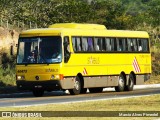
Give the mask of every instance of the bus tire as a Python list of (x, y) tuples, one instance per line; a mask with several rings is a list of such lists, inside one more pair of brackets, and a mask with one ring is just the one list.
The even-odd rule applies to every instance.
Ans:
[(101, 93), (103, 90), (103, 88), (99, 87), (101, 88), (89, 88), (90, 93)]
[(82, 94), (86, 94), (87, 90), (87, 88), (82, 88), (80, 92)]
[(118, 82), (118, 86), (115, 87), (116, 92), (120, 92), (124, 91), (126, 83), (124, 76), (121, 74), (120, 74)]
[(32, 91), (34, 96), (37, 97), (42, 97), (44, 93), (44, 90), (39, 89), (35, 89)]
[(74, 88), (73, 89), (69, 89), (70, 94), (72, 95), (76, 95), (80, 94), (81, 90), (81, 84), (80, 79), (77, 75), (74, 82)]
[(130, 74), (129, 77), (128, 81), (128, 85), (125, 86), (125, 90), (128, 91), (132, 91), (134, 86), (134, 78), (133, 74)]

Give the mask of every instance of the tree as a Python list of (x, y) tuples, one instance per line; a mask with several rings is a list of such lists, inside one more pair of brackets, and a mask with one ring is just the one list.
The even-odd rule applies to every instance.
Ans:
[(123, 29), (127, 28), (131, 19), (131, 16), (126, 14), (126, 10), (123, 6), (121, 1), (111, 0), (104, 0), (100, 1), (98, 0), (94, 3), (96, 4), (95, 8), (97, 12), (96, 13), (96, 17), (97, 17), (96, 19), (102, 23), (100, 24), (105, 24), (108, 29)]
[(160, 0), (151, 0), (148, 4), (149, 7), (148, 12), (147, 10), (150, 19), (150, 23), (154, 26), (157, 27), (155, 26), (160, 26)]

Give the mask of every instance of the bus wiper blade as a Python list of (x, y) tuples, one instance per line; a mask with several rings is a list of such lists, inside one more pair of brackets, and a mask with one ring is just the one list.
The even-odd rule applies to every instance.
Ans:
[(49, 64), (46, 60), (42, 54), (39, 54), (43, 61), (49, 65)]

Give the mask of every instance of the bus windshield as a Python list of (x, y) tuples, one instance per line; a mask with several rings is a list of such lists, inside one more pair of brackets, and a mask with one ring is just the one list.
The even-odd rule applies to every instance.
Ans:
[(20, 37), (19, 40), (18, 52), (17, 59), (17, 64), (28, 64), (32, 63), (34, 64), (38, 63), (38, 64), (42, 63), (43, 64), (60, 63), (62, 60), (62, 56), (61, 37), (59, 36), (53, 36), (49, 37)]

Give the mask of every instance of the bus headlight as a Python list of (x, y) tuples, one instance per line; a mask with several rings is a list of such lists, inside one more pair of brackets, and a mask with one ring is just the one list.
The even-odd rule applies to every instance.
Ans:
[(51, 75), (51, 80), (62, 80), (63, 79), (63, 75), (61, 74), (57, 75)]
[(57, 79), (58, 80), (60, 78), (59, 75), (51, 75), (51, 80)]
[(25, 80), (25, 76), (21, 75), (23, 76), (17, 76), (17, 80)]

